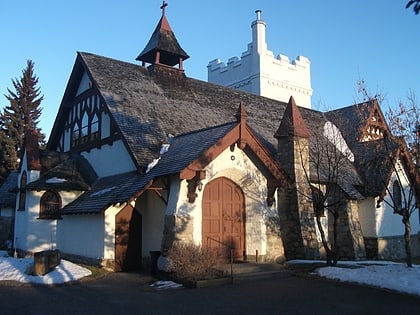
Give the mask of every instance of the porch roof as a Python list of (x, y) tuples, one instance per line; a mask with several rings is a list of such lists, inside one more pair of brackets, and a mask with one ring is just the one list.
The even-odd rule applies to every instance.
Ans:
[(162, 176), (178, 173), (190, 163), (197, 158), (208, 148), (214, 144), (226, 134), (235, 127), (237, 123), (227, 123), (216, 127), (203, 129), (193, 132), (180, 135), (169, 139), (168, 148), (167, 152), (161, 154), (159, 159), (154, 167), (150, 167), (149, 171), (143, 174), (136, 172), (131, 172), (108, 177), (100, 178), (92, 185), (92, 189), (84, 193), (78, 198), (71, 203), (62, 208), (62, 215), (89, 213), (100, 213), (110, 206), (128, 201), (145, 189), (150, 181)]

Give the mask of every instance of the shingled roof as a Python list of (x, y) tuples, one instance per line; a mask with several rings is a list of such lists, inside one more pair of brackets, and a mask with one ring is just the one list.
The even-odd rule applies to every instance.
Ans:
[[(75, 68), (81, 67), (89, 74), (102, 97), (113, 119), (121, 132), (122, 137), (140, 170), (144, 170), (151, 161), (159, 156), (160, 148), (170, 134), (175, 135), (185, 134), (235, 121), (235, 116), (239, 103), (244, 102), (247, 113), (247, 122), (270, 151), (273, 152), (278, 145), (273, 133), (279, 128), (287, 103), (282, 102), (183, 76), (175, 79), (171, 76), (171, 69), (164, 69), (159, 73), (150, 73), (148, 69), (137, 65), (88, 53), (79, 52), (77, 58)], [(327, 118), (320, 112), (299, 107), (303, 118), (310, 130), (325, 124)], [(60, 112), (66, 109), (62, 106), (54, 126), (60, 126), (60, 119), (65, 120), (66, 115)], [(53, 148), (58, 139), (53, 130), (48, 146)]]
[[(328, 158), (317, 166), (321, 169), (317, 173), (317, 167), (312, 164), (311, 171), (311, 180), (315, 182), (320, 179), (325, 180), (332, 176), (328, 176), (328, 170), (332, 163), (333, 165), (337, 165), (341, 168), (340, 175), (337, 179), (337, 183), (350, 199), (364, 199), (358, 188), (363, 185), (363, 180), (354, 164), (346, 157), (341, 155), (338, 157), (339, 161), (327, 161), (333, 157)], [(299, 108), (303, 120), (309, 133), (310, 152), (315, 152), (315, 154), (325, 154), (321, 149), (316, 147), (320, 145), (334, 147), (337, 143), (330, 142), (324, 135), (324, 127), (328, 120), (334, 123), (326, 113), (305, 108)], [(324, 178), (317, 178), (320, 176)]]
[[(74, 70), (81, 71), (80, 67), (88, 72), (109, 110), (111, 116), (118, 126), (123, 138), (139, 167), (144, 167), (157, 156), (161, 145), (166, 139), (169, 134), (177, 135), (234, 121), (238, 106), (242, 101), (246, 107), (249, 125), (266, 139), (276, 146), (277, 140), (272, 136), (279, 126), (286, 104), (285, 103), (186, 77), (180, 77), (176, 80), (171, 79), (171, 69), (163, 69), (159, 75), (151, 75), (147, 68), (137, 65), (88, 53), (79, 53)], [(55, 133), (65, 122), (66, 118), (65, 111), (69, 109), (61, 105), (47, 148), (55, 149), (59, 140), (60, 132)], [(63, 98), (63, 104), (67, 104), (67, 100)]]
[(399, 151), (399, 144), (391, 138), (366, 141), (360, 141), (363, 137), (363, 132), (368, 124), (373, 111), (377, 111), (381, 118), (384, 129), (388, 128), (383, 117), (376, 100), (366, 102), (331, 111), (325, 113), (325, 116), (339, 128), (347, 144), (354, 155), (355, 159), (353, 164), (360, 175), (363, 182), (363, 194), (366, 196), (377, 196), (383, 195), (386, 188), (384, 184), (389, 182), (391, 174), (394, 170), (392, 160), (397, 158)]
[(62, 214), (97, 213), (105, 210), (108, 206), (120, 203), (125, 202), (147, 187), (152, 180), (161, 176), (179, 173), (183, 169), (190, 163), (201, 155), (206, 150), (234, 128), (237, 123), (228, 123), (225, 124), (192, 132), (169, 138), (168, 144), (168, 150), (160, 155), (155, 166), (150, 168), (150, 171), (143, 174), (136, 172), (132, 172), (98, 179), (92, 186), (92, 189), (86, 192), (80, 197), (62, 209)]
[(97, 176), (95, 172), (87, 160), (83, 156), (76, 154), (66, 153), (51, 151), (40, 151), (41, 172), (38, 180), (28, 183), (26, 187), (33, 190), (46, 190), (50, 189), (61, 190), (74, 190), (85, 191), (90, 189), (92, 183), (96, 180)]

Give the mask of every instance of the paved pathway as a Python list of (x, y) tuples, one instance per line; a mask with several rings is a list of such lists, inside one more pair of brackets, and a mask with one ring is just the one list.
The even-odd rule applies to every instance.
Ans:
[(415, 314), (420, 311), (420, 298), (369, 288), (304, 277), (289, 276), (241, 282), (223, 286), (197, 289), (178, 289), (162, 291), (155, 291), (148, 285), (152, 279), (148, 276), (137, 274), (116, 273), (109, 275), (102, 279), (68, 285), (52, 286), (36, 286), (28, 285), (8, 286), (0, 285), (1, 315), (14, 314), (75, 314), (79, 315), (90, 314), (202, 314), (318, 314)]

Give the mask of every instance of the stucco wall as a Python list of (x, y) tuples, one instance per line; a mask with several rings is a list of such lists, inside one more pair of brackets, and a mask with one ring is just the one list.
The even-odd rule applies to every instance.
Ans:
[[(376, 215), (377, 229), (379, 237), (384, 237), (402, 235), (404, 234), (404, 226), (401, 221), (402, 217), (399, 215), (395, 214), (393, 208), (389, 204), (393, 205), (391, 198), (388, 193), (385, 197), (385, 201), (381, 203), (381, 207), (377, 208)], [(406, 197), (408, 197), (410, 188), (407, 177), (400, 164), (398, 162), (396, 166), (398, 173), (398, 177), (405, 191), (404, 193)], [(419, 219), (418, 210), (415, 210), (412, 214), (410, 220), (411, 225), (412, 229), (412, 233), (416, 233), (420, 232), (420, 226)], [(388, 191), (393, 191), (393, 183), (397, 178), (396, 172), (393, 172), (391, 179), (388, 185)], [(402, 198), (403, 206), (405, 206), (404, 203), (405, 197)], [(414, 209), (411, 205), (408, 209)], [(414, 204), (414, 197), (411, 203)]]
[[(136, 208), (142, 216), (142, 257), (148, 257), (150, 251), (160, 251), (162, 244), (162, 233), (164, 225), (166, 205), (162, 199), (160, 199), (156, 193), (152, 191), (148, 191), (139, 197), (136, 202)], [(159, 192), (163, 194), (163, 198), (167, 198), (167, 192), (162, 190)]]
[(26, 251), (35, 252), (44, 250), (57, 248), (57, 241), (56, 234), (57, 220), (39, 220), (39, 202), (41, 197), (44, 192), (28, 191), (26, 195), (26, 211), (16, 211), (15, 238), (15, 247)]
[(104, 218), (102, 214), (88, 215), (69, 215), (63, 216), (63, 219), (58, 221), (57, 228), (57, 248), (64, 253), (92, 258), (95, 259), (103, 259), (104, 257), (105, 229)]
[(89, 162), (93, 167), (95, 171), (99, 177), (104, 177), (119, 174), (136, 170), (136, 168), (127, 151), (126, 148), (121, 140), (116, 141), (111, 145), (104, 145), (99, 149), (92, 149), (88, 152), (82, 152), (82, 154)]
[[(14, 234), (15, 247), (30, 252), (35, 252), (43, 250), (59, 248), (61, 244), (58, 244), (58, 240), (59, 236), (57, 232), (58, 227), (57, 222), (63, 223), (63, 220), (39, 219), (40, 199), (45, 192), (46, 191), (27, 191), (26, 198), (26, 211), (16, 211), (15, 220), (15, 236)], [(74, 192), (62, 191), (60, 195), (62, 202), (62, 206), (64, 206), (79, 196), (82, 192)]]

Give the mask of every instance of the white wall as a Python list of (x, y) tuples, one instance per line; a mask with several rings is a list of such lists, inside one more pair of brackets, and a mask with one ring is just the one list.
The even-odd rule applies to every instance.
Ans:
[(57, 248), (64, 253), (83, 256), (96, 259), (100, 259), (104, 258), (105, 227), (103, 214), (91, 214), (87, 215), (64, 215), (61, 220), (58, 221), (57, 230)]
[[(378, 236), (382, 237), (391, 236), (404, 235), (404, 226), (401, 221), (402, 217), (400, 215), (394, 214), (393, 208), (385, 202), (381, 202), (381, 207), (377, 209), (376, 216)], [(399, 162), (396, 164), (396, 168), (405, 191), (406, 196), (408, 196), (410, 188), (407, 175)], [(418, 209), (411, 216), (410, 221), (412, 230), (412, 234), (420, 232)], [(392, 192), (393, 183), (397, 178), (397, 173), (393, 172), (390, 182), (388, 184), (388, 190)], [(388, 193), (385, 197), (385, 201), (388, 201), (392, 205), (391, 198)], [(404, 198), (402, 198), (403, 204), (404, 202)], [(413, 198), (412, 202), (416, 201)]]
[[(363, 235), (366, 237), (381, 237), (402, 236), (404, 233), (404, 226), (402, 222), (402, 217), (399, 215), (394, 213), (393, 208), (384, 201), (380, 203), (382, 204), (378, 209), (376, 206), (378, 198), (369, 197), (359, 203), (359, 219), (362, 227)], [(410, 221), (413, 235), (420, 232), (420, 225), (418, 211), (417, 209), (411, 216)], [(397, 162), (397, 168), (407, 193), (409, 188), (407, 177), (400, 164)], [(392, 192), (392, 187), (393, 183), (396, 178), (396, 174), (394, 171), (387, 188)], [(392, 204), (391, 198), (388, 193), (385, 198), (385, 200)]]
[(111, 145), (104, 145), (99, 149), (96, 148), (92, 149), (88, 152), (82, 152), (82, 154), (89, 162), (92, 166), (99, 177), (104, 177), (128, 172), (136, 170), (136, 168), (125, 146), (121, 140), (117, 140)]
[[(59, 221), (62, 226), (63, 220), (39, 219), (40, 200), (45, 191), (27, 191), (26, 198), (26, 211), (16, 211), (15, 222), (15, 247), (26, 251), (33, 252), (50, 249), (55, 249), (57, 248), (61, 250), (59, 240), (58, 223)], [(65, 191), (59, 193), (62, 200), (62, 206), (64, 206), (78, 197), (82, 192), (71, 192)]]
[(44, 191), (28, 191), (26, 195), (26, 211), (17, 211), (15, 221), (15, 247), (21, 249), (32, 252), (35, 252), (44, 250), (57, 248), (57, 238), (56, 236), (57, 220), (45, 220), (39, 219), (39, 205), (40, 199)]
[[(149, 251), (160, 251), (161, 249), (163, 232), (164, 227), (165, 213), (167, 206), (153, 191), (148, 191), (142, 195), (136, 203), (136, 207), (142, 216), (142, 256), (145, 257), (150, 256)], [(164, 195), (164, 198), (167, 198), (166, 193), (161, 191)]]

